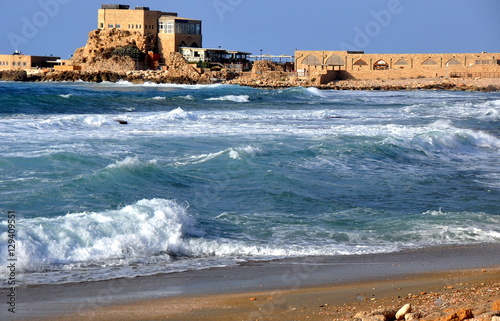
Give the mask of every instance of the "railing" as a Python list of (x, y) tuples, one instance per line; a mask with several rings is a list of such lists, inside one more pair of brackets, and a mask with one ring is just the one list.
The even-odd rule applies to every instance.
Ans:
[(500, 78), (500, 72), (454, 72), (450, 73), (450, 78)]

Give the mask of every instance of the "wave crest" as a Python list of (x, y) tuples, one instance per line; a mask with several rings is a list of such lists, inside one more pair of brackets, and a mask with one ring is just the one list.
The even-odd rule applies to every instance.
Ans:
[(228, 95), (224, 96), (215, 98), (211, 98), (205, 99), (208, 101), (230, 101), (240, 103), (245, 103), (250, 102), (250, 96), (248, 95)]

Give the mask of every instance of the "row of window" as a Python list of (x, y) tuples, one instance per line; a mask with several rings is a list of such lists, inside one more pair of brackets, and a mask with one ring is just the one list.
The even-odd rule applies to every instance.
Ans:
[[(197, 35), (201, 35), (201, 23), (197, 23), (179, 22), (176, 23), (172, 22), (159, 22), (158, 28), (160, 33), (191, 34)], [(142, 24), (128, 24), (128, 29), (142, 29)], [(114, 28), (118, 29), (122, 28), (121, 24), (108, 24), (108, 29), (112, 29)], [(152, 25), (145, 25), (145, 30), (154, 30), (156, 26)], [(100, 29), (104, 29), (104, 23), (100, 23)]]
[[(430, 58), (421, 63), (421, 65), (426, 66), (436, 66), (439, 64), (434, 60)], [(447, 64), (445, 65), (462, 65), (462, 63), (456, 59), (454, 58), (445, 63)], [(401, 58), (394, 65), (402, 66), (407, 65), (411, 65), (405, 59)], [(359, 66), (368, 65), (364, 60), (360, 59), (354, 63), (354, 65)], [(375, 65), (385, 66), (388, 66), (389, 64), (383, 60), (380, 60), (375, 63)]]
[[(12, 62), (12, 66), (27, 66), (27, 63), (25, 62)], [(0, 66), (8, 66), (9, 64), (9, 62), (5, 61), (0, 61)]]
[[(136, 25), (132, 24), (129, 24), (128, 27), (130, 29), (142, 29), (142, 24), (137, 24), (139, 25), (135, 24)], [(154, 30), (155, 28), (155, 26), (153, 25), (145, 25), (145, 29), (148, 30)], [(115, 27), (118, 28), (120, 27)]]
[[(326, 65), (343, 66), (345, 65), (344, 61), (341, 57), (337, 55), (333, 55), (326, 60)], [(306, 65), (321, 65), (320, 59), (313, 55), (309, 55), (301, 62)], [(389, 64), (385, 61), (381, 59), (377, 61), (374, 65), (376, 69), (389, 69)], [(421, 63), (421, 65), (426, 66), (438, 66), (438, 63), (433, 59), (430, 58)], [(359, 67), (364, 66), (368, 66), (368, 63), (364, 59), (359, 59), (352, 64)], [(455, 58), (453, 58), (446, 63), (446, 66), (457, 65), (463, 65), (460, 61)], [(400, 58), (394, 65), (400, 66), (411, 65), (404, 58)]]
[(201, 23), (198, 23), (180, 22), (179, 21), (175, 23), (173, 22), (159, 22), (159, 33), (167, 33), (184, 34), (188, 34), (201, 35)]
[[(128, 24), (128, 29), (142, 29), (142, 24)], [(121, 24), (108, 24), (108, 29), (112, 29), (114, 28), (118, 29), (122, 28)], [(145, 25), (145, 29), (148, 30), (154, 30), (156, 26), (152, 25)], [(100, 28), (102, 29), (104, 28), (104, 24), (102, 23), (100, 23)]]

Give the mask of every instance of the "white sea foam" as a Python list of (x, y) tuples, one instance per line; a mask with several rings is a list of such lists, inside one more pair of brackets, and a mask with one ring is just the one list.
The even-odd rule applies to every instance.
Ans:
[(261, 152), (260, 148), (255, 147), (247, 145), (249, 146), (245, 146), (234, 148), (229, 148), (218, 152), (196, 155), (186, 156), (176, 161), (175, 165), (179, 166), (194, 165), (204, 163), (214, 159), (221, 156), (225, 155), (232, 159), (240, 160), (243, 154), (251, 157), (255, 155), (256, 153)]
[(198, 118), (194, 113), (184, 111), (182, 108), (179, 107), (171, 111), (166, 115), (166, 119), (175, 119), (180, 120), (184, 119), (196, 121)]
[(165, 83), (159, 84), (151, 82), (146, 82), (143, 84), (138, 84), (135, 86), (153, 87), (166, 88), (170, 88), (177, 89), (175, 88), (184, 89), (191, 89), (195, 90), (202, 89), (213, 89), (226, 86), (228, 85), (216, 84), (210, 84), (206, 85), (200, 84), (196, 85), (186, 84), (177, 84)]
[(129, 169), (139, 168), (145, 166), (155, 165), (158, 161), (154, 159), (146, 162), (141, 161), (137, 156), (134, 157), (126, 157), (124, 160), (116, 162), (107, 166), (106, 169), (126, 168)]
[(307, 90), (307, 92), (313, 96), (321, 97), (325, 97), (325, 94), (319, 89), (315, 87), (309, 87), (305, 89)]
[[(17, 239), (18, 271), (35, 272), (33, 280), (28, 273), (22, 277), (26, 283), (66, 282), (86, 280), (94, 280), (196, 269), (233, 264), (241, 260), (278, 258), (299, 256), (380, 253), (395, 251), (399, 249), (437, 245), (490, 242), (500, 242), (500, 217), (481, 213), (450, 213), (439, 211), (425, 212), (420, 219), (408, 220), (377, 220), (371, 223), (371, 230), (353, 227), (350, 231), (337, 230), (328, 221), (335, 220), (335, 216), (320, 218), (327, 223), (312, 227), (304, 222), (298, 225), (293, 216), (288, 215), (282, 220), (275, 214), (240, 214), (224, 213), (213, 219), (225, 224), (235, 224), (251, 231), (271, 233), (273, 242), (261, 240), (254, 236), (228, 239), (208, 237), (197, 226), (196, 220), (188, 212), (188, 207), (171, 200), (159, 199), (142, 200), (117, 210), (77, 213), (50, 218), (19, 219), (18, 224), (24, 228), (18, 230)], [(7, 243), (6, 222), (1, 222), (0, 241)], [(1, 248), (0, 263), (6, 265), (6, 248)], [(277, 218), (281, 224), (267, 224), (263, 226), (261, 222), (271, 222)], [(36, 281), (36, 272), (44, 272), (45, 276)], [(145, 267), (137, 270), (127, 269), (132, 265)], [(351, 219), (356, 219), (355, 213), (345, 213)], [(47, 271), (53, 271), (54, 275), (47, 279)], [(179, 257), (191, 258), (187, 260), (175, 261)]]
[(241, 159), (243, 154), (244, 155), (251, 156), (255, 156), (256, 153), (261, 152), (260, 148), (253, 147), (249, 145), (245, 146), (236, 148), (235, 149), (231, 148), (228, 150), (229, 154), (229, 157), (233, 159)]
[(60, 97), (68, 99), (69, 98), (73, 96), (72, 94), (62, 94), (58, 96), (60, 96)]
[[(77, 213), (51, 218), (20, 219), (18, 222), (23, 228), (18, 231), (16, 240), (19, 271), (30, 272), (57, 271), (66, 271), (67, 275), (63, 279), (67, 281), (82, 280), (78, 273), (85, 273), (86, 269), (106, 268), (115, 266), (125, 268), (130, 264), (144, 264), (148, 262), (171, 262), (172, 258), (185, 256), (190, 258), (215, 257), (222, 259), (229, 257), (237, 258), (248, 257), (278, 257), (320, 254), (297, 246), (285, 248), (275, 247), (271, 245), (254, 244), (236, 240), (203, 238), (204, 233), (195, 227), (196, 221), (187, 211), (187, 207), (170, 200), (161, 199), (141, 200), (141, 201), (117, 210)], [(99, 271), (93, 272), (92, 279), (115, 277), (122, 276), (121, 272), (115, 270), (114, 274), (108, 270), (104, 275), (98, 276)], [(0, 253), (2, 254), (1, 263), (6, 264), (6, 248), (1, 248)], [(0, 240), (5, 243), (8, 237), (7, 232), (0, 234)], [(166, 268), (160, 265), (156, 266), (156, 273), (165, 272)], [(220, 265), (220, 262), (213, 262), (206, 267)], [(6, 231), (6, 223), (1, 223), (2, 230)], [(180, 265), (181, 270), (187, 267)]]
[(245, 103), (250, 102), (250, 96), (248, 95), (228, 95), (220, 97), (212, 98), (205, 99), (208, 101), (230, 101), (240, 103)]
[(491, 121), (496, 121), (500, 120), (500, 108), (496, 108), (498, 109), (488, 109), (483, 112), (478, 118), (482, 120)]
[(99, 127), (105, 124), (108, 125), (114, 124), (114, 120), (109, 118), (109, 117), (101, 115), (92, 115), (90, 116), (84, 116), (75, 118), (75, 121), (80, 121), (78, 120), (83, 119), (83, 123), (90, 126), (94, 126)]
[[(133, 205), (127, 206), (119, 210), (112, 210), (104, 212), (71, 214), (53, 218), (45, 218), (25, 219), (18, 222), (24, 227), (18, 231), (17, 239), (19, 243), (18, 257), (20, 270), (35, 271), (45, 268), (54, 268), (58, 265), (85, 264), (113, 259), (131, 259), (151, 256), (166, 252), (181, 253), (183, 249), (183, 236), (187, 233), (198, 234), (194, 227), (195, 220), (187, 214), (186, 208), (172, 201), (160, 199), (141, 200)], [(1, 239), (6, 240), (7, 235), (3, 232)]]
[(154, 100), (166, 100), (166, 97), (162, 96), (156, 96), (150, 99)]

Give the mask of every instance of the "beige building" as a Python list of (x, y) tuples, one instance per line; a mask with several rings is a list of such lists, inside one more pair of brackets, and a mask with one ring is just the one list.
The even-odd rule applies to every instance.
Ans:
[(17, 51), (13, 54), (9, 55), (0, 55), (0, 70), (24, 69), (25, 70), (41, 68), (52, 68), (56, 64), (60, 57), (45, 56), (38, 56), (24, 55)]
[(98, 29), (104, 30), (111, 29), (115, 29), (133, 31), (139, 32), (143, 35), (152, 37), (157, 47), (157, 53), (163, 58), (172, 52), (179, 52), (181, 47), (189, 47), (202, 48), (202, 22), (198, 20), (178, 17), (177, 13), (157, 11), (151, 10), (147, 7), (137, 7), (131, 10), (129, 5), (103, 5), (98, 12)]
[(339, 79), (378, 79), (432, 77), (458, 77), (462, 78), (481, 77), (500, 77), (500, 53), (444, 54), (366, 54), (361, 51), (295, 51), (296, 70), (300, 75), (319, 79), (322, 84)]

